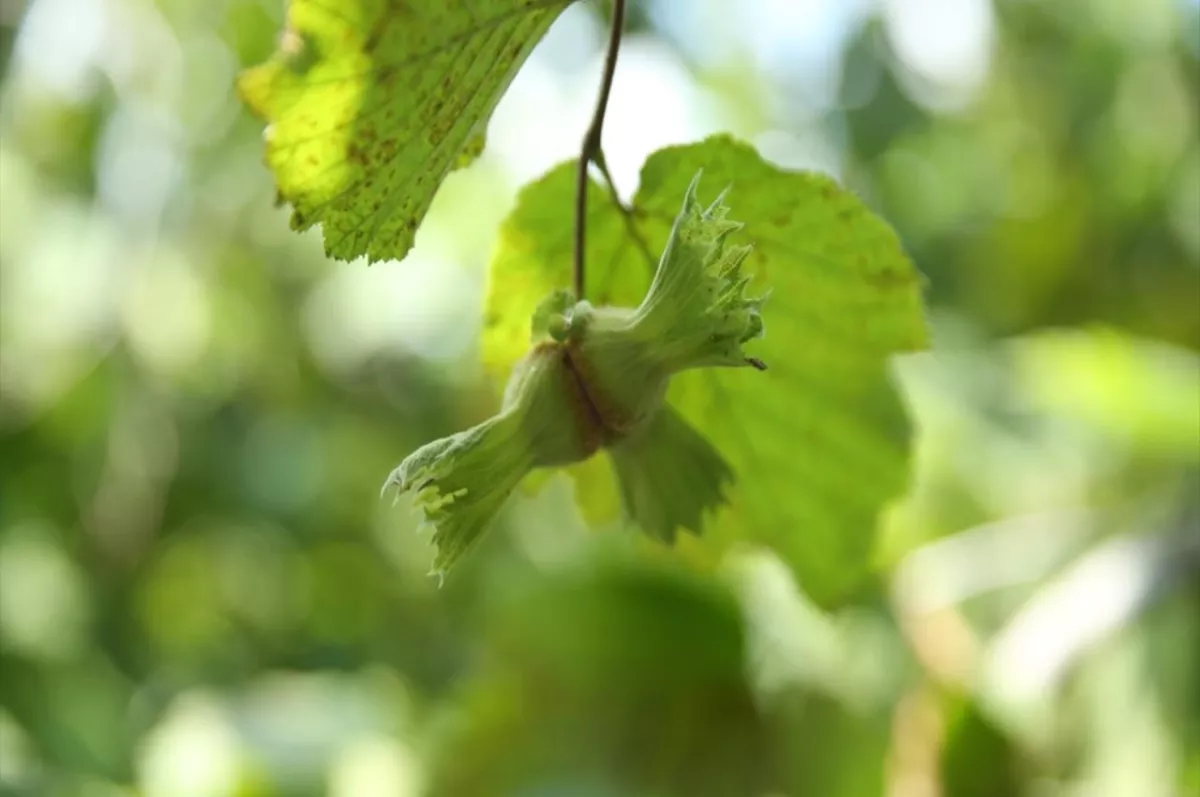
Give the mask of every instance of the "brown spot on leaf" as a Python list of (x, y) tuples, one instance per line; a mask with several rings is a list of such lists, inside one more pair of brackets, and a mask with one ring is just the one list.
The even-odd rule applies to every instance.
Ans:
[[(386, 32), (388, 26), (393, 18), (392, 14), (385, 11), (379, 17), (373, 26), (364, 44), (364, 51), (369, 53), (376, 49), (380, 41)], [(389, 2), (389, 6), (393, 5)]]
[(906, 287), (912, 282), (908, 276), (901, 272), (896, 270), (885, 268), (885, 269), (864, 275), (864, 279), (870, 284), (875, 287), (882, 290), (894, 290)]

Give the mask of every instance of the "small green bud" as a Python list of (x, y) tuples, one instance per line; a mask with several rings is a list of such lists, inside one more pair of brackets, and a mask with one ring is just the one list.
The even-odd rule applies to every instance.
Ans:
[(566, 340), (571, 326), (570, 317), (576, 301), (570, 292), (560, 290), (552, 293), (540, 302), (531, 320), (531, 339), (535, 344), (547, 337), (560, 342)]
[(648, 533), (670, 543), (680, 527), (699, 533), (704, 513), (720, 506), (734, 473), (709, 441), (664, 402), (671, 377), (680, 371), (706, 367), (767, 367), (744, 353), (742, 345), (765, 334), (760, 311), (767, 297), (746, 297), (749, 280), (741, 271), (751, 247), (728, 245), (727, 239), (742, 226), (729, 220), (723, 194), (704, 210), (695, 197), (699, 174), (688, 189), (646, 297), (637, 308), (595, 307), (560, 290), (540, 302), (531, 319), (532, 350), (513, 370), (499, 414), (470, 429), (421, 447), (392, 472), (384, 487), (415, 492), (417, 505), (434, 529), (435, 572), (442, 574), (473, 546), (519, 482), (533, 468), (568, 465), (588, 458), (602, 447), (610, 450), (626, 513)]

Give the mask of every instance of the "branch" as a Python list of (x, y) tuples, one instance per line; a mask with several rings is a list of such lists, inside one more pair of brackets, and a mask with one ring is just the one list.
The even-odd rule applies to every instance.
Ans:
[(612, 85), (625, 17), (625, 0), (614, 0), (611, 30), (599, 94), (591, 122), (584, 138), (578, 164), (575, 212), (574, 284), (575, 300), (582, 300), (585, 295), (585, 264), (588, 170), (589, 164), (595, 162), (607, 172), (601, 149), (602, 130)]

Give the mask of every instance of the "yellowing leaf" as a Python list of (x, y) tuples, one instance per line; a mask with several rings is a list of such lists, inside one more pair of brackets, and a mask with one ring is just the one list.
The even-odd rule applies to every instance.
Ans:
[[(924, 348), (926, 336), (919, 277), (890, 227), (870, 212), (858, 198), (824, 175), (783, 171), (763, 161), (753, 149), (724, 135), (697, 144), (663, 149), (650, 157), (643, 169), (631, 219), (624, 218), (598, 186), (590, 188), (587, 293), (592, 303), (634, 306), (642, 299), (689, 182), (703, 168), (701, 196), (712, 197), (728, 185), (731, 216), (746, 224), (737, 241), (756, 247), (745, 266), (755, 292), (772, 291), (763, 313), (767, 337), (747, 344), (746, 353), (767, 361), (770, 371), (704, 369), (675, 377), (668, 401), (709, 438), (732, 464), (738, 481), (730, 493), (731, 505), (708, 524), (702, 544), (715, 554), (740, 540), (768, 544), (792, 565), (803, 586), (815, 599), (828, 603), (846, 595), (867, 573), (878, 514), (906, 485), (910, 430), (907, 415), (888, 373), (891, 354)], [(504, 226), (492, 269), (484, 352), (488, 366), (501, 375), (528, 347), (528, 318), (543, 295), (570, 283), (573, 164), (564, 164), (525, 190)], [(601, 470), (591, 463), (580, 495), (590, 519), (616, 516), (615, 490), (593, 484)]]
[(342, 0), (293, 0), (281, 46), (271, 60), (242, 74), (238, 87), (246, 103), (270, 124), (266, 131), (266, 158), (276, 177), (280, 199), (293, 205), (292, 228), (302, 231), (319, 222), (323, 228), (326, 254), (345, 261), (366, 254), (369, 261), (404, 258), (439, 186), (450, 171), (467, 163), (481, 151), (486, 124), (499, 99), (536, 43), (571, 0)]

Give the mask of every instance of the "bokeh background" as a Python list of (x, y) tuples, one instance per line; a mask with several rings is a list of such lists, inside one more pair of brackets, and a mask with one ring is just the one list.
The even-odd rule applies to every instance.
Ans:
[(568, 8), (524, 68), (494, 116), (484, 157), (445, 183), (407, 261), (369, 267), (325, 260), (318, 232), (292, 234), (261, 159), (261, 124), (245, 113), (232, 89), (236, 73), (272, 52), (285, 15), (280, 0), (3, 0), (0, 20), (0, 793), (54, 797), (304, 797), (721, 795), (1175, 797), (1200, 793), (1200, 6), (1193, 0), (654, 0), (633, 3), (604, 141), (621, 192), (632, 194), (641, 162), (654, 149), (728, 129), (785, 167), (822, 169), (843, 179), (896, 226), (927, 281), (935, 350), (897, 362), (897, 380), (919, 424), (912, 490), (881, 521), (874, 587), (846, 606), (816, 608), (770, 551), (739, 551), (717, 575), (693, 574), (584, 529), (565, 479), (514, 500), (495, 530), (441, 589), (427, 574), (431, 551), (409, 512), (377, 497), (383, 476), (417, 445), (481, 419), (497, 402), (476, 357), (486, 268), (497, 227), (521, 184), (574, 154), (595, 97), (608, 10), (597, 2)]

